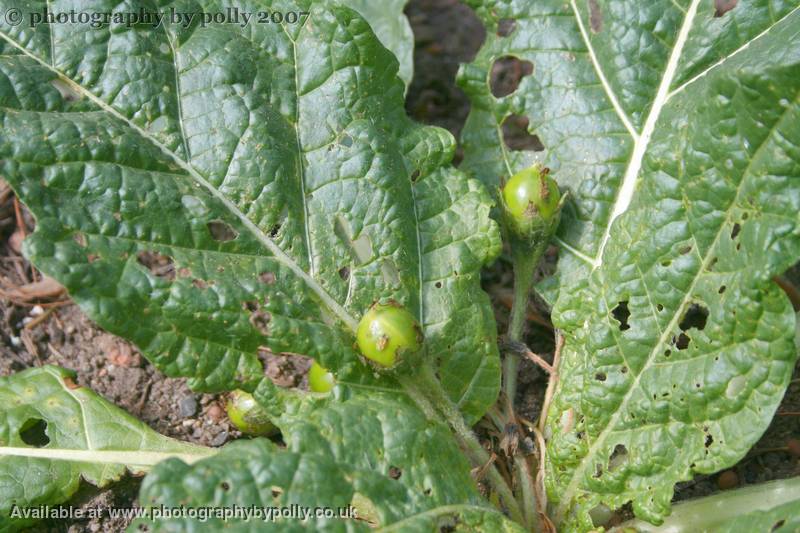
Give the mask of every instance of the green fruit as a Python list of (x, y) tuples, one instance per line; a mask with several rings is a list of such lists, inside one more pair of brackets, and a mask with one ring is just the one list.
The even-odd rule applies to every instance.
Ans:
[(503, 197), (507, 211), (514, 220), (523, 221), (537, 216), (547, 221), (552, 220), (559, 212), (560, 193), (557, 183), (548, 175), (548, 171), (540, 166), (536, 165), (515, 174), (503, 187)]
[(271, 435), (277, 432), (277, 428), (271, 422), (265, 410), (255, 399), (252, 395), (244, 391), (236, 390), (230, 393), (229, 399), (226, 405), (226, 410), (231, 423), (244, 434), (256, 436), (266, 436)]
[(335, 379), (332, 373), (320, 365), (316, 361), (313, 362), (308, 374), (308, 380), (310, 389), (315, 392), (324, 393), (328, 392), (335, 386)]
[(387, 303), (375, 303), (362, 318), (357, 329), (357, 341), (360, 352), (367, 358), (386, 368), (393, 367), (402, 356), (404, 352), (416, 352), (420, 348), (422, 341), (422, 332), (420, 326), (412, 314), (397, 302), (392, 300)]

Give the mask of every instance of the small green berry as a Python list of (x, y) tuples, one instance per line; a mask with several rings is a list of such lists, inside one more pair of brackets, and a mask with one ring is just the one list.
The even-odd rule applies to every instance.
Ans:
[(501, 191), (500, 200), (503, 223), (512, 246), (512, 250), (527, 255), (533, 248), (545, 246), (555, 232), (559, 224), (561, 211), (565, 197), (561, 196), (557, 183), (549, 175), (549, 170), (539, 165), (534, 166), (519, 172), (509, 179)]
[(231, 392), (226, 406), (226, 410), (231, 423), (244, 434), (256, 436), (267, 436), (276, 433), (277, 429), (272, 423), (267, 415), (265, 410), (255, 399), (251, 394), (241, 390), (236, 390)]
[(393, 367), (406, 351), (414, 353), (420, 348), (422, 341), (422, 334), (421, 327), (412, 314), (394, 300), (387, 303), (375, 303), (362, 318), (357, 328), (357, 341), (360, 352), (367, 358), (386, 368)]
[(516, 219), (523, 220), (537, 215), (546, 220), (552, 219), (558, 212), (561, 195), (557, 183), (549, 177), (547, 169), (537, 165), (516, 173), (503, 187), (503, 195), (507, 209), (510, 215)]
[(335, 384), (335, 379), (332, 373), (314, 361), (312, 364), (308, 374), (308, 380), (310, 389), (314, 392), (325, 393), (331, 391)]

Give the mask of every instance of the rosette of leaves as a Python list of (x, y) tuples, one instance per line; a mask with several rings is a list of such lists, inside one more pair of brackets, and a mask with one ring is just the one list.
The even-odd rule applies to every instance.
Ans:
[[(598, 505), (616, 508), (630, 502), (636, 515), (657, 524), (668, 513), (675, 483), (735, 464), (765, 430), (783, 395), (797, 357), (792, 306), (771, 279), (800, 259), (800, 8), (797, 2), (683, 0), (654, 2), (583, 0), (534, 2), (470, 1), (488, 28), (487, 41), (473, 63), (463, 67), (458, 80), (473, 101), (472, 111), (464, 130), (465, 168), (491, 186), (538, 159), (570, 194), (558, 236), (560, 251), (557, 281), (543, 288), (553, 307), (553, 322), (566, 336), (557, 386), (547, 420), (547, 480), (552, 516), (563, 530), (587, 530), (593, 527), (589, 512)], [(513, 151), (503, 142), (503, 123), (516, 115), (528, 120), (528, 133), (537, 135), (545, 151)], [(511, 94), (492, 93), (491, 72), (496, 61), (522, 62), (524, 76)]]

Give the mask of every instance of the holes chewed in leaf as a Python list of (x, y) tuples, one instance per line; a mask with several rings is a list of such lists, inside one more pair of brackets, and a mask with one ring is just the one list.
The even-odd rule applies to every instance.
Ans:
[(543, 151), (545, 148), (538, 136), (528, 133), (529, 118), (521, 115), (512, 114), (505, 119), (502, 125), (503, 138), (504, 142), (509, 149), (513, 151)]
[(275, 283), (276, 279), (276, 277), (274, 273), (270, 272), (262, 272), (259, 276), (259, 281), (265, 284), (270, 285)]
[(589, 0), (590, 28), (593, 33), (598, 33), (602, 30), (603, 22), (603, 15), (599, 5), (598, 6), (597, 0)]
[(498, 98), (507, 96), (515, 92), (518, 88), (522, 79), (533, 73), (533, 65), (530, 61), (522, 60), (512, 56), (504, 56), (495, 60), (492, 67), (490, 79), (490, 86), (492, 94)]
[(249, 321), (261, 334), (265, 336), (269, 336), (269, 330), (268, 326), (271, 319), (271, 313), (261, 310), (257, 310), (251, 314)]
[(628, 301), (622, 301), (612, 310), (612, 314), (619, 323), (619, 327), (620, 331), (625, 331), (631, 328), (629, 324), (628, 320), (630, 316), (630, 312), (628, 308)]
[(396, 266), (395, 262), (391, 259), (387, 259), (381, 262), (381, 272), (384, 282), (387, 286), (391, 287), (399, 285), (400, 281), (400, 273)]
[(223, 221), (219, 220), (214, 220), (207, 223), (207, 226), (212, 237), (215, 241), (222, 242), (227, 242), (235, 239), (239, 235), (230, 225)]
[(678, 350), (682, 350), (687, 349), (692, 339), (684, 333), (682, 333), (676, 338), (675, 345)]
[(270, 228), (269, 233), (269, 237), (274, 239), (275, 238), (276, 238), (281, 228), (281, 224), (275, 224)]
[(351, 256), (357, 265), (361, 265), (365, 264), (371, 260), (373, 256), (373, 250), (370, 237), (365, 232), (353, 240), (352, 233), (349, 222), (341, 215), (337, 215), (334, 222), (334, 233), (340, 240), (344, 244), (348, 247)]
[(603, 372), (597, 372), (595, 375), (595, 380), (603, 382), (606, 381), (607, 377), (607, 375)]
[(496, 34), (500, 37), (506, 37), (510, 35), (515, 31), (516, 27), (516, 21), (513, 19), (504, 18), (506, 19), (500, 19), (498, 23), (497, 28)]
[(82, 98), (80, 93), (71, 85), (65, 81), (61, 79), (57, 78), (50, 82), (52, 86), (56, 89), (64, 100), (68, 102), (72, 102), (80, 100)]
[(723, 16), (723, 15), (737, 6), (739, 0), (715, 0), (714, 2), (715, 12), (714, 16), (718, 18)]
[(341, 268), (337, 271), (341, 279), (346, 281), (349, 280), (350, 274), (350, 269), (346, 266)]
[(734, 223), (734, 224), (731, 231), (731, 239), (734, 240), (739, 234), (741, 230), (741, 225), (738, 223)]
[(728, 383), (725, 393), (727, 397), (732, 399), (736, 398), (744, 391), (747, 384), (747, 379), (744, 375), (740, 375), (732, 378)]
[(174, 262), (171, 257), (150, 251), (142, 251), (137, 254), (137, 262), (149, 270), (154, 276), (171, 281), (175, 279), (175, 271)]
[(711, 434), (710, 433), (706, 433), (706, 435), (704, 443), (705, 448), (708, 448), (713, 444), (714, 440)]
[(679, 326), (682, 331), (686, 331), (691, 328), (695, 328), (702, 331), (706, 325), (709, 312), (707, 308), (700, 304), (695, 303), (688, 308), (684, 314), (679, 325)]
[(49, 444), (50, 440), (46, 433), (47, 427), (47, 422), (42, 419), (33, 418), (25, 421), (22, 425), (19, 431), (19, 436), (26, 445), (37, 447), (43, 447)]
[(390, 466), (389, 473), (389, 477), (394, 480), (400, 479), (402, 475), (402, 470), (399, 468), (394, 466)]
[(627, 460), (628, 452), (627, 448), (622, 444), (617, 444), (614, 448), (609, 458), (608, 470), (613, 471), (623, 464)]

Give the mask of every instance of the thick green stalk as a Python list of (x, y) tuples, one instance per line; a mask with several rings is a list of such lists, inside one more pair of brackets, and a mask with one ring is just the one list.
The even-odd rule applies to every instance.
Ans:
[[(530, 294), (533, 284), (534, 272), (547, 246), (547, 241), (538, 243), (528, 250), (515, 250), (513, 259), (514, 275), (514, 291), (512, 307), (507, 334), (507, 338), (511, 341), (522, 341), (527, 315), (527, 311)], [(516, 453), (514, 459), (515, 472), (519, 486), (518, 491), (526, 525), (536, 531), (541, 531), (541, 526), (538, 519), (535, 492), (535, 477), (530, 470), (527, 460), (523, 455)], [(508, 406), (508, 416), (513, 416), (517, 385), (519, 361), (520, 355), (511, 351), (507, 351), (504, 356), (503, 365), (503, 390)]]
[[(533, 282), (534, 272), (546, 247), (546, 243), (540, 243), (533, 247), (528, 253), (521, 252), (515, 252), (513, 257), (514, 279), (514, 290), (512, 307), (507, 334), (508, 339), (514, 341), (521, 341), (526, 320), (528, 303)], [(507, 352), (504, 356), (503, 369), (503, 390), (509, 402), (513, 406), (517, 385), (517, 378), (519, 362), (519, 354)]]
[(524, 516), (510, 488), (495, 466), (490, 464), (491, 458), (487, 452), (481, 445), (474, 433), (466, 424), (461, 413), (444, 391), (440, 383), (429, 365), (423, 364), (414, 377), (400, 377), (402, 384), (414, 401), (421, 405), (424, 412), (429, 413), (431, 409), (437, 408), (453, 431), (457, 440), (465, 451), (476, 469), (486, 467), (486, 475), (491, 486), (495, 490), (508, 511), (511, 518), (521, 524), (525, 523)]

